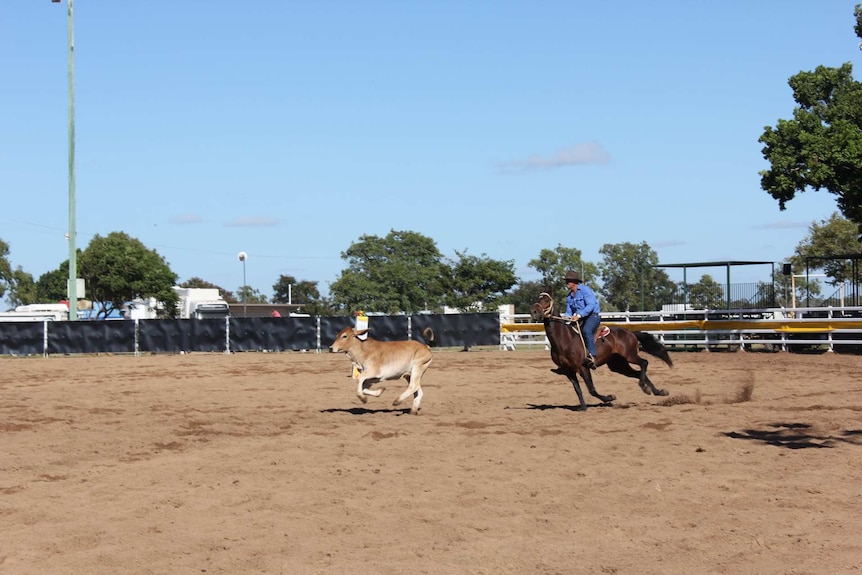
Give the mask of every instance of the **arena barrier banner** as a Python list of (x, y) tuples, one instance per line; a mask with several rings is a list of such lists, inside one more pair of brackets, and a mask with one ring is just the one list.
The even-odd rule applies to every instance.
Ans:
[[(157, 319), (21, 322), (0, 322), (0, 355), (34, 355), (104, 353), (165, 353), (271, 351), (326, 351), (342, 328), (356, 325), (352, 316), (300, 317), (232, 317), (221, 319)], [(369, 334), (376, 339), (386, 341), (413, 339), (439, 347), (495, 346), (499, 343), (500, 326), (499, 313), (368, 315)], [(426, 341), (426, 333), (434, 340)]]

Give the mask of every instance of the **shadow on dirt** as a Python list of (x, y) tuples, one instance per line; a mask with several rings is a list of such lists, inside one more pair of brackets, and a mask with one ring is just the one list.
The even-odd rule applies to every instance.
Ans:
[[(548, 410), (553, 410), (557, 409), (573, 411), (585, 411), (578, 405), (560, 405), (538, 404), (527, 404), (527, 407), (506, 407), (506, 409), (526, 409), (543, 411)], [(614, 407), (614, 404), (610, 403), (597, 403), (595, 404), (587, 404), (586, 409), (600, 407)]]
[(774, 423), (769, 425), (770, 429), (763, 430), (749, 429), (738, 431), (724, 432), (723, 435), (735, 439), (752, 440), (761, 442), (770, 445), (792, 449), (821, 448), (833, 448), (837, 442), (855, 445), (862, 445), (862, 430), (846, 430), (842, 432), (840, 437), (828, 436), (823, 436), (808, 432), (811, 426), (803, 423)]
[(355, 407), (351, 408), (332, 408), (320, 410), (320, 413), (345, 413), (353, 415), (385, 414), (408, 415), (410, 412), (409, 408), (403, 409), (394, 409), (390, 408), (380, 409), (371, 409), (360, 407)]

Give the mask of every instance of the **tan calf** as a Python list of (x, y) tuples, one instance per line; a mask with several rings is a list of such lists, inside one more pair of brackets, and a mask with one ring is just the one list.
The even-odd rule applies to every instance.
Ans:
[(401, 341), (378, 341), (369, 336), (364, 339), (358, 338), (369, 330), (356, 330), (352, 327), (346, 327), (338, 333), (329, 351), (346, 353), (349, 359), (359, 367), (357, 395), (363, 403), (367, 402), (367, 396), (379, 397), (386, 388), (372, 390), (368, 388), (373, 384), (385, 380), (396, 380), (403, 377), (407, 379), (408, 387), (398, 398), (393, 401), (393, 405), (397, 406), (412, 394), (414, 398), (410, 411), (411, 414), (418, 414), (423, 394), (420, 380), (432, 361), (432, 355), (428, 346), (413, 340)]

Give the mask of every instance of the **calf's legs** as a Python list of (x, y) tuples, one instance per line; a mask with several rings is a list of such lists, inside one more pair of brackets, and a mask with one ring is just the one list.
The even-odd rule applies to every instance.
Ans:
[(417, 415), (421, 405), (421, 401), (423, 394), (421, 387), (421, 380), (422, 376), (428, 368), (431, 362), (431, 358), (427, 362), (414, 364), (410, 373), (405, 376), (408, 382), (408, 387), (400, 396), (393, 401), (393, 406), (398, 406), (412, 394), (414, 398), (410, 410), (410, 414)]

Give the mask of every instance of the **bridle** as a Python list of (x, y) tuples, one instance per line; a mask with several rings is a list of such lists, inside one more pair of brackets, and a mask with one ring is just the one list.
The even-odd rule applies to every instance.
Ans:
[(554, 301), (552, 296), (545, 292), (541, 292), (539, 298), (540, 301), (544, 296), (548, 300), (549, 304), (547, 307), (543, 306), (537, 301), (535, 305), (540, 306), (542, 313), (544, 318), (552, 320), (561, 321), (565, 321), (565, 318), (558, 315), (552, 315), (554, 306)]
[[(539, 297), (539, 301), (543, 297), (547, 297), (550, 304), (548, 307), (541, 307), (543, 316), (546, 320), (555, 321), (564, 323), (570, 327), (572, 331), (576, 332), (580, 338), (581, 343), (586, 353), (587, 348), (580, 327), (577, 321), (573, 321), (569, 318), (565, 318), (558, 315), (552, 315), (555, 303), (551, 295), (545, 292), (542, 292)], [(534, 305), (538, 306), (542, 305), (538, 301)]]

